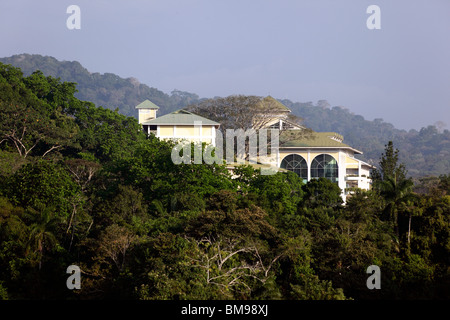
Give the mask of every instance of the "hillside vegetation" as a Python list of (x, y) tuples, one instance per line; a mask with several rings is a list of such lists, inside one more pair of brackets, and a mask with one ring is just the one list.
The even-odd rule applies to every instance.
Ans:
[(129, 78), (125, 79), (111, 73), (99, 74), (101, 73), (91, 73), (77, 61), (59, 61), (53, 57), (37, 55), (21, 54), (6, 58), (0, 58), (0, 62), (6, 64), (10, 64), (21, 69), (24, 75), (31, 75), (34, 71), (39, 70), (43, 72), (46, 76), (50, 76), (61, 79), (61, 81), (76, 82), (78, 91), (74, 94), (80, 100), (93, 102), (95, 105), (104, 107), (113, 110), (118, 109), (120, 113), (127, 116), (138, 117), (134, 107), (146, 99), (149, 99), (161, 108), (158, 114), (162, 115), (176, 110), (182, 108), (188, 104), (197, 102), (199, 98), (197, 95), (177, 90), (172, 90), (171, 96), (157, 89), (141, 83), (136, 78)]
[[(408, 175), (416, 178), (430, 176), (437, 176), (450, 173), (450, 131), (430, 125), (419, 130), (398, 130), (391, 124), (378, 119), (372, 121), (366, 120), (363, 116), (354, 114), (342, 107), (331, 107), (326, 101), (321, 100), (316, 103), (308, 102), (295, 102), (285, 99), (279, 100), (293, 111), (295, 115), (303, 118), (304, 125), (316, 131), (336, 132), (344, 136), (344, 142), (364, 152), (360, 158), (372, 164), (378, 163), (379, 157), (388, 141), (392, 141), (401, 150), (400, 159), (408, 168)], [(126, 116), (137, 117), (137, 113), (134, 107), (145, 99), (151, 100), (161, 108), (158, 114), (162, 115), (192, 104), (196, 104), (203, 100), (196, 94), (175, 90), (169, 95), (155, 88), (150, 87), (133, 78), (124, 79), (111, 73), (102, 74), (89, 72), (79, 62), (59, 61), (52, 57), (38, 55), (23, 54), (1, 59), (1, 62), (21, 68), (25, 75), (30, 75), (36, 70), (41, 70), (44, 75), (59, 78), (63, 81), (73, 82), (77, 83), (77, 91), (74, 96), (83, 101), (91, 101), (96, 105), (113, 110), (117, 110)]]
[[(438, 184), (422, 195), (411, 192), (411, 181), (404, 178), (403, 171), (391, 144), (380, 161), (380, 173), (372, 191), (358, 191), (343, 207), (339, 186), (324, 178), (306, 183), (292, 172), (263, 175), (249, 166), (238, 167), (235, 180), (223, 164), (174, 164), (171, 158), (173, 144), (144, 134), (136, 119), (75, 98), (75, 84), (59, 81), (40, 72), (24, 77), (20, 70), (0, 63), (0, 299), (125, 299), (129, 300), (236, 299), (332, 300), (337, 299), (448, 299), (450, 295), (450, 176), (440, 176)], [(381, 270), (381, 291), (367, 286), (367, 267), (376, 264)], [(67, 267), (77, 265), (82, 271), (80, 289), (68, 288)]]

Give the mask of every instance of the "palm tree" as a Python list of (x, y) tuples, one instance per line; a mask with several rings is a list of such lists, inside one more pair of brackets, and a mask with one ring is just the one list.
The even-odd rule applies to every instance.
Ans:
[(400, 181), (395, 173), (394, 176), (386, 176), (384, 180), (380, 182), (380, 188), (381, 194), (384, 198), (387, 203), (385, 210), (388, 212), (393, 224), (395, 233), (399, 238), (398, 219), (398, 210), (399, 206), (406, 202), (410, 197), (412, 193), (413, 181), (410, 179), (401, 179)]
[(29, 220), (31, 221), (31, 225), (29, 227), (29, 237), (27, 243), (27, 251), (32, 250), (35, 252), (37, 251), (39, 255), (39, 270), (41, 270), (42, 264), (42, 260), (44, 253), (45, 249), (47, 249), (56, 246), (58, 242), (55, 236), (52, 231), (54, 230), (56, 225), (57, 219), (53, 216), (53, 212), (52, 208), (45, 207), (38, 211), (34, 210), (26, 215)]
[(408, 246), (410, 245), (411, 231), (411, 227), (412, 217), (415, 216), (419, 216), (422, 214), (423, 210), (418, 206), (417, 205), (415, 200), (413, 199), (409, 200), (409, 199), (403, 203), (402, 206), (403, 211), (404, 211), (409, 214), (408, 215), (408, 231), (407, 240)]

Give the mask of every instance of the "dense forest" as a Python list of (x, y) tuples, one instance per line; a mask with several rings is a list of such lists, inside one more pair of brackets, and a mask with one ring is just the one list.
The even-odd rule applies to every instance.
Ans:
[[(297, 116), (303, 118), (303, 124), (315, 131), (336, 132), (344, 136), (344, 142), (365, 153), (359, 158), (372, 164), (376, 165), (387, 141), (392, 141), (401, 150), (400, 159), (408, 168), (408, 174), (418, 182), (420, 178), (441, 175), (450, 173), (450, 131), (435, 125), (430, 125), (419, 130), (412, 129), (408, 131), (396, 129), (392, 124), (383, 121), (383, 119), (366, 120), (363, 116), (354, 114), (344, 107), (338, 106), (331, 107), (326, 100), (320, 100), (315, 103), (311, 102), (293, 102), (287, 99), (279, 99)], [(60, 61), (52, 57), (38, 55), (22, 54), (0, 59), (0, 62), (19, 67), (25, 75), (30, 75), (37, 70), (41, 70), (45, 75), (59, 78), (63, 81), (73, 82), (77, 83), (77, 91), (74, 96), (83, 101), (90, 101), (97, 105), (113, 110), (118, 110), (121, 114), (131, 117), (137, 117), (135, 106), (146, 99), (151, 100), (161, 108), (157, 115), (162, 115), (204, 100), (195, 94), (176, 90), (172, 91), (170, 95), (141, 83), (137, 80), (132, 78), (124, 79), (110, 73), (101, 74), (97, 73), (91, 73), (83, 67), (78, 62)]]
[[(386, 141), (375, 176), (374, 187), (372, 191), (358, 191), (343, 205), (337, 185), (324, 178), (305, 183), (293, 172), (262, 175), (250, 166), (238, 167), (234, 180), (223, 165), (191, 164), (175, 165), (171, 160), (172, 144), (144, 134), (136, 119), (76, 98), (76, 86), (37, 71), (25, 77), (20, 69), (0, 63), (0, 299), (250, 299), (317, 300), (340, 299), (449, 299), (450, 293), (450, 176), (442, 175), (425, 192), (415, 193), (399, 156), (403, 151), (394, 143)], [(76, 264), (81, 270), (81, 288), (70, 290), (66, 287), (67, 267)], [(369, 265), (377, 265), (381, 271), (381, 289), (367, 289), (367, 270)]]

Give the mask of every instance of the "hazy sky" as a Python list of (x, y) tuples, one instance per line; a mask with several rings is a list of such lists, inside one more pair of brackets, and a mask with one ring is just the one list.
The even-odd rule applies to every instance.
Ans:
[[(271, 95), (278, 98), (302, 102), (326, 99), (332, 106), (341, 105), (370, 120), (381, 118), (403, 129), (419, 128), (442, 120), (450, 129), (450, 0), (382, 0), (197, 0), (104, 0), (100, 1), (62, 0), (0, 0), (0, 58), (22, 53), (49, 55), (61, 60), (78, 61), (91, 72), (111, 72), (123, 77), (135, 77), (141, 82), (169, 93), (174, 89), (195, 93), (202, 97), (225, 96), (235, 94)], [(70, 15), (66, 11), (68, 6), (75, 4), (81, 9), (81, 29), (68, 30), (66, 22)], [(381, 29), (368, 30), (366, 22), (371, 15), (365, 11), (369, 5), (379, 5)]]

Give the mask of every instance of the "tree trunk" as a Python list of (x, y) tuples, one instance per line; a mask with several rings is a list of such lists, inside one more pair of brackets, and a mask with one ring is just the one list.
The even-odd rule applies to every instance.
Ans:
[(410, 244), (410, 237), (411, 227), (412, 213), (410, 213), (409, 216), (408, 232), (408, 244)]

